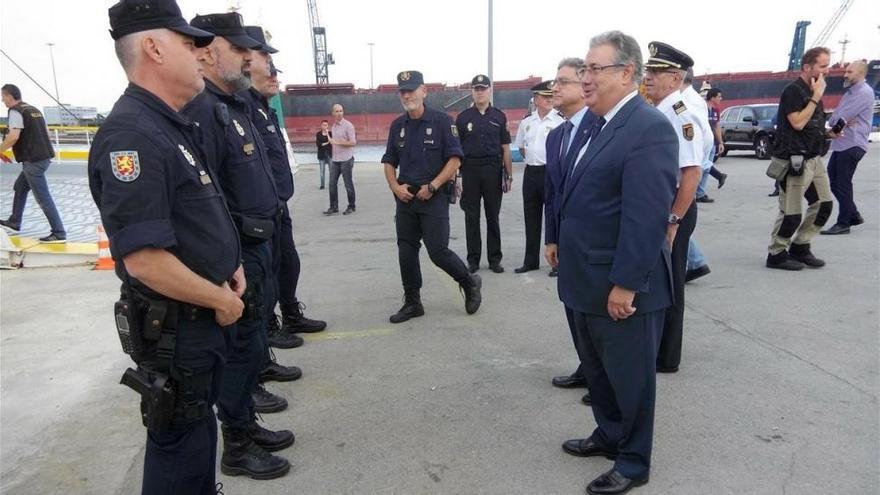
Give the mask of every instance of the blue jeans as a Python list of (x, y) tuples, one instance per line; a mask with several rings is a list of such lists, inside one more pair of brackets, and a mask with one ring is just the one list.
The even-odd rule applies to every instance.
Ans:
[(321, 189), (325, 189), (326, 170), (331, 166), (331, 162), (329, 158), (323, 158), (318, 160), (319, 168), (319, 175), (320, 183), (319, 185)]
[(711, 151), (706, 156), (701, 168), (702, 168), (702, 175), (696, 191), (696, 198), (700, 198), (706, 195), (706, 186), (710, 172), (712, 167), (715, 154), (715, 147), (713, 146)]
[(35, 198), (51, 226), (51, 232), (61, 237), (66, 237), (66, 232), (50, 192), (45, 174), (51, 162), (48, 158), (40, 161), (22, 163), (22, 170), (14, 184), (14, 195), (12, 211), (8, 221), (17, 225), (21, 224), (28, 193), (32, 191)]
[(687, 270), (691, 270), (699, 268), (707, 264), (705, 257), (692, 237), (689, 240), (687, 262)]

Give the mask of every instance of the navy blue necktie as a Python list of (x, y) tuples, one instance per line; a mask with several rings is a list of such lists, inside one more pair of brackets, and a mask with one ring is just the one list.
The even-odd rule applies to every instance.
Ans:
[(574, 126), (569, 119), (563, 123), (563, 131), (561, 151), (560, 157), (564, 163), (564, 161), (567, 154), (572, 130)]
[[(597, 138), (605, 123), (604, 117), (599, 117), (592, 127), (590, 133), (589, 141), (585, 144), (588, 146), (594, 143), (595, 139)], [(572, 162), (572, 174), (577, 165), (577, 157), (575, 157)]]

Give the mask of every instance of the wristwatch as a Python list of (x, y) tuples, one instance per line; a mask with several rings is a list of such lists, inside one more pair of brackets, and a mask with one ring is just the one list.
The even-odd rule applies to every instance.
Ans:
[(428, 191), (432, 194), (436, 193), (437, 189), (433, 186), (433, 184), (429, 182), (427, 185), (427, 187)]
[(682, 222), (682, 218), (674, 213), (670, 213), (669, 217), (668, 218), (668, 224), (673, 225), (678, 225)]

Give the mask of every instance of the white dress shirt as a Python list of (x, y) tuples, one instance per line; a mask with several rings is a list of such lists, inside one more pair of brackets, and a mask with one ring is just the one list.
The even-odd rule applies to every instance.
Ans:
[(564, 119), (553, 109), (550, 110), (542, 119), (537, 110), (521, 121), (513, 144), (520, 150), (525, 150), (524, 156), (524, 160), (527, 165), (534, 166), (542, 166), (546, 164), (546, 138), (550, 131), (562, 123)]

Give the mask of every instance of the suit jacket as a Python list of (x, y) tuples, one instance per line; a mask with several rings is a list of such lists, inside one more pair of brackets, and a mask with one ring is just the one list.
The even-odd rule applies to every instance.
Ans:
[(558, 126), (549, 133), (545, 144), (546, 148), (545, 183), (545, 244), (558, 243), (558, 234), (559, 224), (558, 220), (559, 202), (562, 196), (565, 179), (569, 170), (565, 163), (574, 161), (578, 152), (587, 140), (592, 126), (597, 119), (596, 115), (588, 110), (583, 117), (578, 127), (575, 131), (575, 137), (564, 158), (560, 156), (564, 131), (564, 124)]
[(623, 106), (585, 151), (572, 175), (566, 179), (559, 203), (559, 269), (558, 288), (560, 299), (573, 310), (607, 317), (607, 298), (613, 286), (617, 285), (637, 292), (634, 302), (638, 314), (664, 309), (671, 305), (673, 299), (671, 265), (665, 239), (670, 209), (675, 195), (678, 164), (678, 141), (674, 130), (665, 117), (637, 95)]

